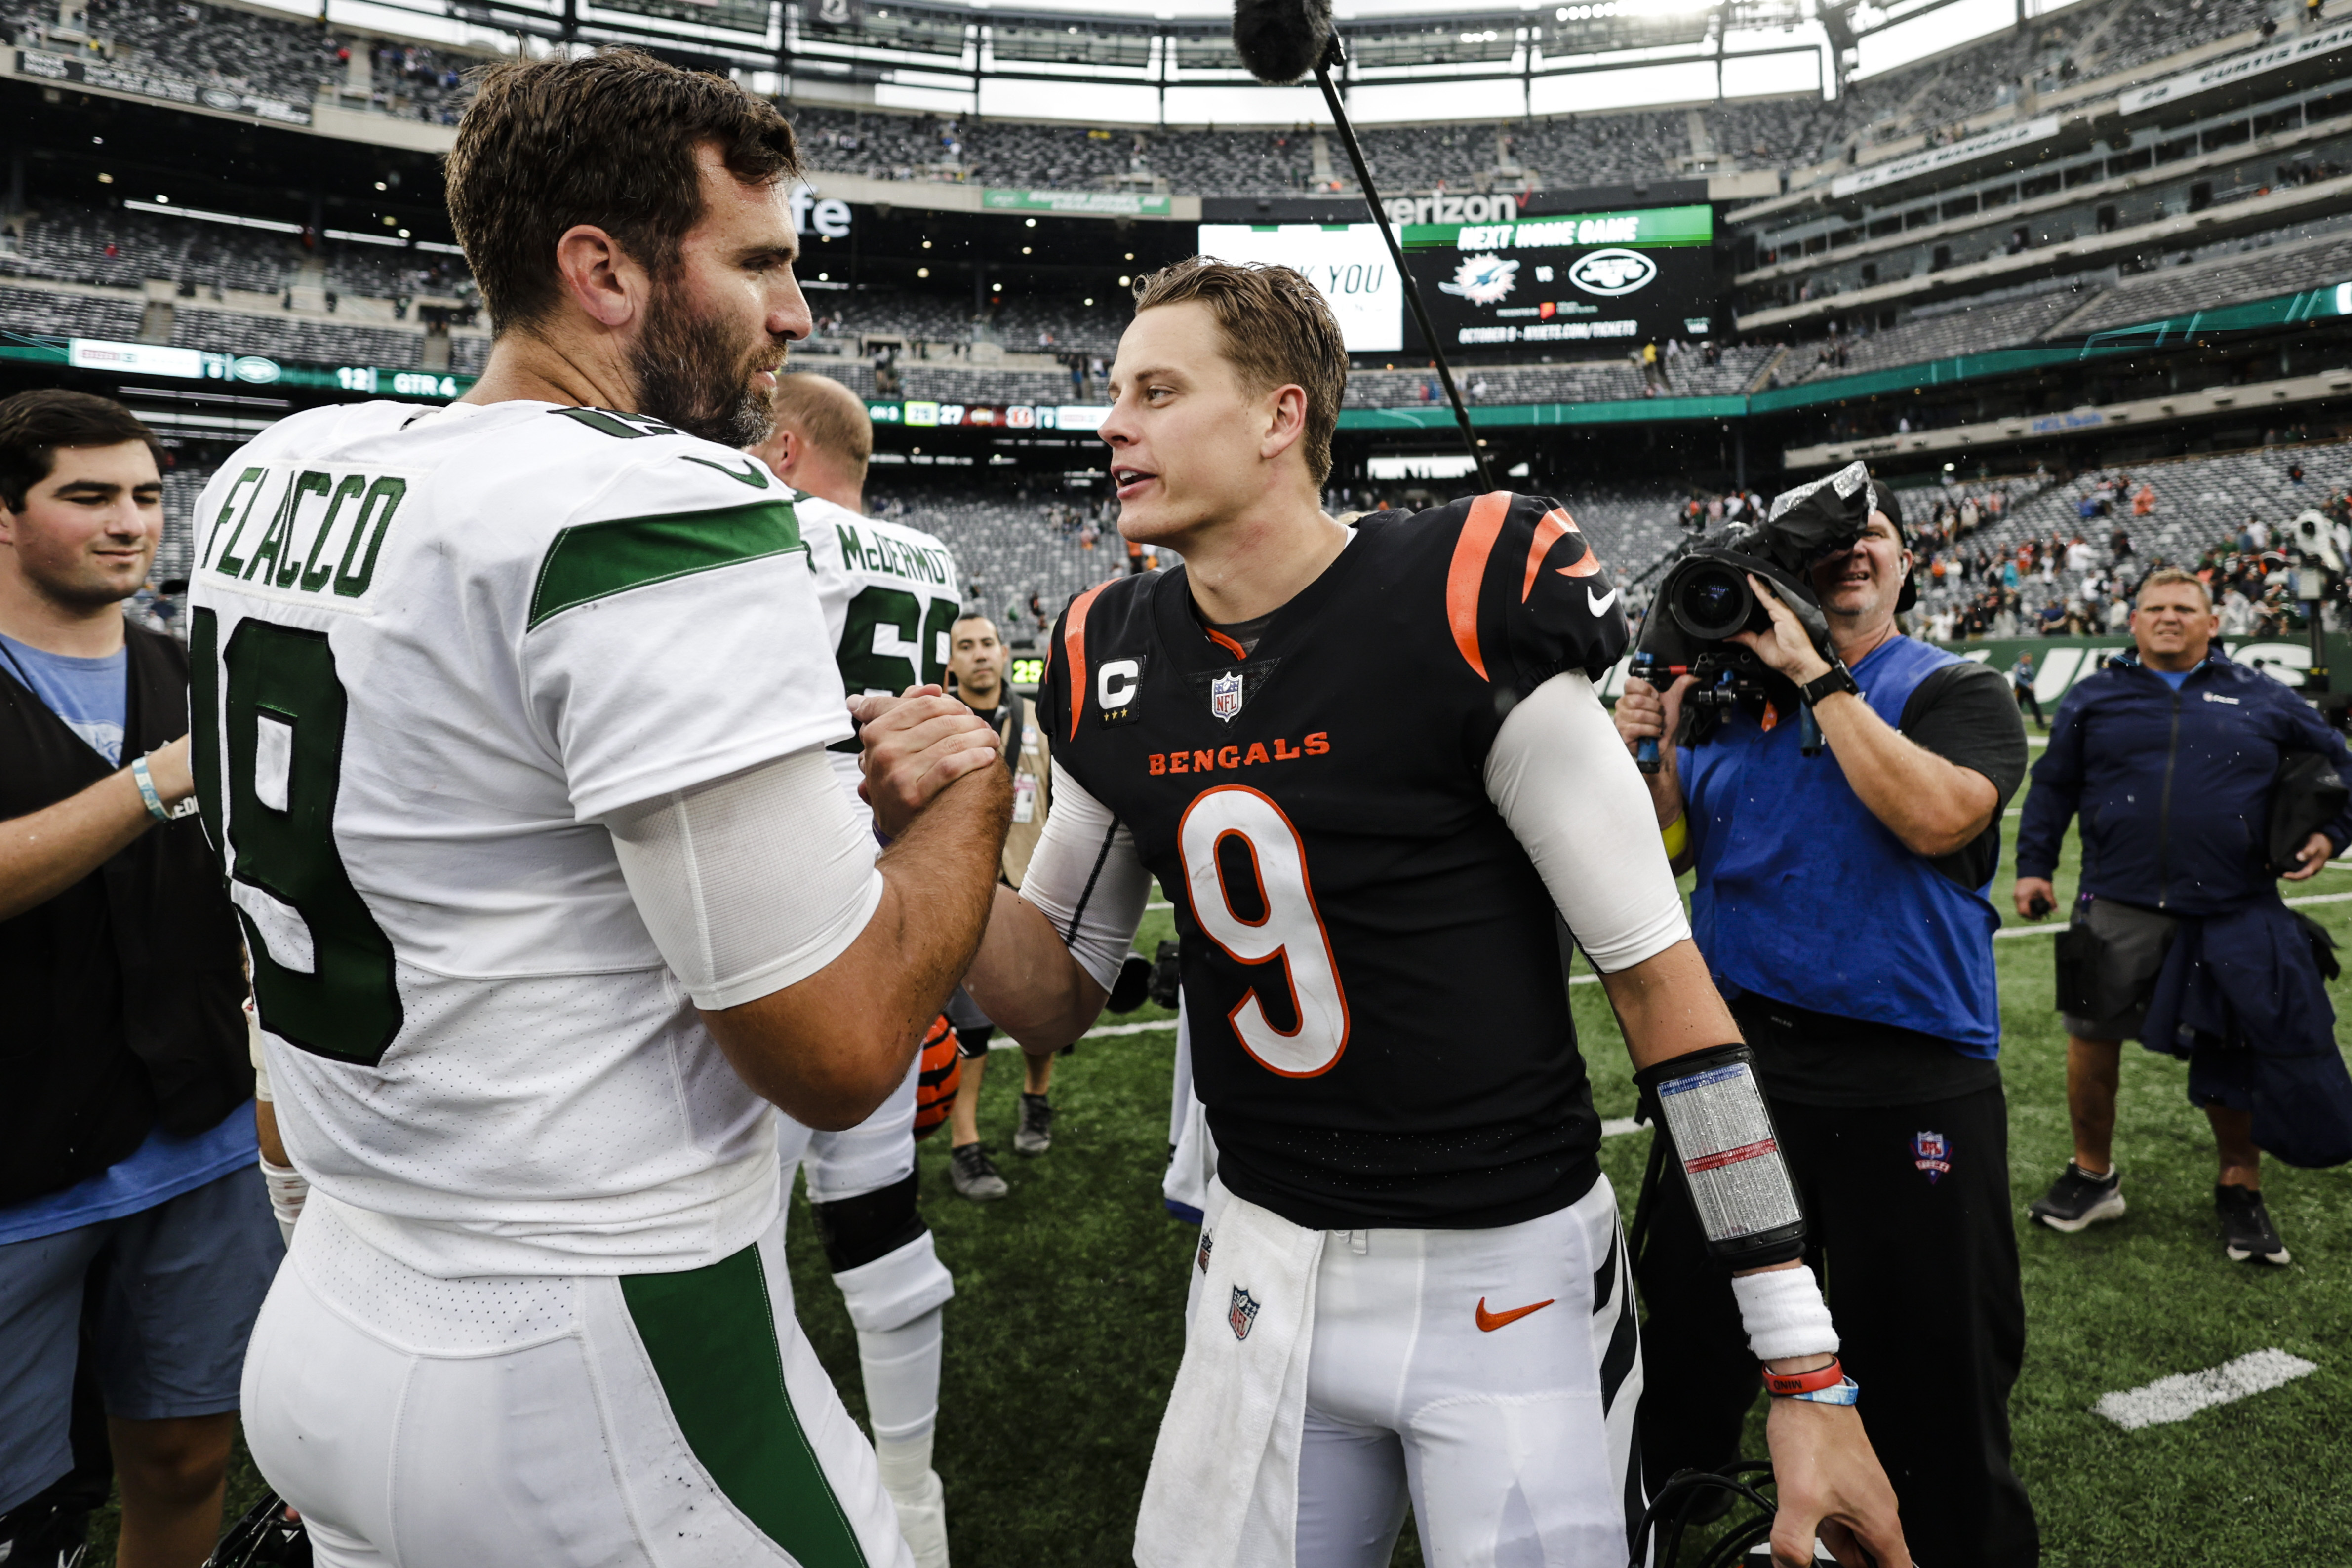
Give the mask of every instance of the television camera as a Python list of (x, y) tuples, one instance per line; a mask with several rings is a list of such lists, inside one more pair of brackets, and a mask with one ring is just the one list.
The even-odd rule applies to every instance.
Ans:
[[(1785, 695), (1788, 684), (1745, 645), (1729, 640), (1741, 632), (1770, 631), (1772, 618), (1748, 580), (1762, 580), (1797, 619), (1823, 657), (1832, 656), (1828, 625), (1811, 581), (1811, 571), (1821, 560), (1852, 549), (1866, 530), (1874, 491), (1865, 465), (1857, 461), (1832, 475), (1778, 495), (1761, 523), (1737, 525), (1693, 542), (1660, 582), (1630, 673), (1662, 688), (1686, 673), (1696, 681), (1683, 697), (1693, 744), (1701, 744), (1740, 702)], [(1656, 773), (1663, 766), (1660, 740), (1651, 737), (1636, 748), (1637, 766), (1644, 772)], [(1817, 755), (1823, 742), (1810, 707), (1800, 709), (1804, 755)]]

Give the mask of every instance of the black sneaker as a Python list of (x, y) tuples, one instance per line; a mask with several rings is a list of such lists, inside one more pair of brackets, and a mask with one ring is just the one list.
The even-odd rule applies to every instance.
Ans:
[(1013, 1145), (1019, 1154), (1032, 1155), (1043, 1154), (1050, 1148), (1053, 1111), (1045, 1095), (1030, 1093), (1024, 1091), (1020, 1095), (1021, 1105), (1019, 1124), (1013, 1137)]
[(2053, 1229), (2072, 1235), (2095, 1222), (2120, 1218), (2127, 1208), (2119, 1186), (2119, 1171), (2111, 1170), (2104, 1176), (2094, 1176), (2071, 1161), (2045, 1196), (2030, 1205), (2030, 1218)]
[(959, 1194), (973, 1201), (991, 1201), (1008, 1195), (1009, 1187), (979, 1143), (955, 1146), (951, 1151), (950, 1181)]
[(2288, 1265), (2291, 1258), (2268, 1215), (2259, 1191), (2234, 1184), (2216, 1185), (2215, 1199), (2223, 1231), (2226, 1253), (2231, 1260), (2276, 1266)]

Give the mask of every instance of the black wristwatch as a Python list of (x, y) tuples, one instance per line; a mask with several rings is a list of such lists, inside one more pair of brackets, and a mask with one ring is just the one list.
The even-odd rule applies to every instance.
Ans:
[(1860, 695), (1860, 688), (1846, 665), (1833, 657), (1827, 671), (1822, 675), (1800, 687), (1798, 692), (1806, 707), (1812, 707), (1828, 695), (1843, 693)]

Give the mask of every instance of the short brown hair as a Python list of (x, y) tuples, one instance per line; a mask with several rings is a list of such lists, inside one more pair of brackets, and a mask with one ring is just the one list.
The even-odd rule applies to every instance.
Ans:
[(2145, 594), (2149, 589), (2178, 584), (2189, 586), (2197, 590), (2210, 612), (2214, 602), (2210, 586), (2193, 572), (2177, 568), (2164, 568), (2150, 572), (2141, 582), (2134, 596), (2135, 608), (2140, 596)]
[(1349, 363), (1342, 333), (1324, 298), (1302, 274), (1287, 267), (1258, 263), (1234, 264), (1196, 256), (1140, 278), (1135, 287), (1136, 310), (1195, 300), (1207, 306), (1219, 326), (1223, 353), (1254, 396), (1296, 382), (1307, 392), (1303, 451), (1313, 479), (1319, 488), (1332, 469), (1331, 444), (1345, 391)]
[(659, 277), (676, 266), (683, 237), (704, 215), (696, 149), (714, 142), (729, 172), (746, 183), (764, 183), (800, 172), (794, 133), (773, 105), (719, 76), (682, 70), (634, 49), (610, 47), (573, 59), (501, 62), (482, 71), (446, 163), (447, 204), (455, 229), (498, 331), (542, 320), (559, 298), (555, 245), (568, 229), (585, 223), (604, 228), (633, 256)]
[(793, 429), (812, 444), (854, 471), (854, 477), (862, 484), (874, 447), (872, 419), (863, 400), (843, 384), (820, 373), (805, 372), (781, 376), (771, 403), (777, 430)]
[(30, 491), (53, 473), (55, 452), (60, 448), (101, 447), (137, 442), (147, 445), (160, 474), (166, 463), (153, 433), (120, 402), (92, 394), (73, 391), (45, 389), (20, 392), (0, 401), (0, 500), (11, 510), (21, 510)]

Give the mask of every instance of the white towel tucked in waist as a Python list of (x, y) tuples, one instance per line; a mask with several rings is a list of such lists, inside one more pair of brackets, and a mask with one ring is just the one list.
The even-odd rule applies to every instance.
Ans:
[[(1298, 1462), (1314, 1316), (1315, 1286), (1326, 1237), (1234, 1196), (1213, 1178), (1210, 1184), (1185, 1351), (1157, 1442), (1137, 1527), (1135, 1560), (1140, 1568), (1294, 1568)], [(1244, 1522), (1258, 1516), (1246, 1538), (1259, 1545), (1243, 1555)]]

